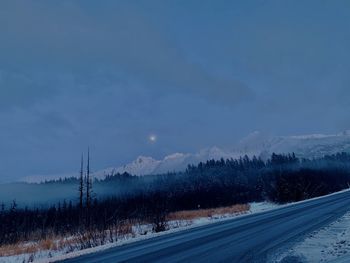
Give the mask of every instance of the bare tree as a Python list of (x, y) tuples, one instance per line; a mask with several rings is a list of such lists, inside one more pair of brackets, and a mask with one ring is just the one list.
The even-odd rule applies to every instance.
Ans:
[(82, 153), (81, 160), (80, 176), (79, 181), (79, 207), (81, 211), (83, 209), (84, 189), (84, 183), (83, 164), (84, 162), (83, 155)]
[(91, 205), (92, 186), (92, 181), (90, 175), (90, 152), (88, 147), (88, 156), (87, 163), (86, 180), (86, 208), (89, 209)]

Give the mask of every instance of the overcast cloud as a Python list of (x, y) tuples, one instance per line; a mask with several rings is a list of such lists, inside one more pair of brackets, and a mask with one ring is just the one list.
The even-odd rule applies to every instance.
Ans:
[[(9, 181), (31, 175), (69, 172), (79, 169), (80, 152), (92, 146), (94, 169), (120, 165), (130, 161), (139, 155), (150, 155), (157, 158), (175, 152), (193, 152), (211, 146), (231, 147), (238, 139), (255, 130), (276, 134), (331, 133), (350, 128), (349, 106), (350, 32), (350, 3), (346, 1), (221, 1), (19, 1), (9, 0), (0, 2), (0, 181)], [(153, 133), (158, 135), (157, 143), (149, 143), (147, 137)]]

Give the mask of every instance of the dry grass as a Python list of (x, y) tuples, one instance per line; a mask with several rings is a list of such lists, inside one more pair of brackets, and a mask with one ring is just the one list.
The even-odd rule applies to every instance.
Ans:
[(52, 249), (53, 250), (57, 249), (57, 246), (55, 242), (51, 239), (46, 239), (38, 242), (30, 242), (32, 243), (24, 242), (20, 242), (16, 244), (1, 246), (0, 247), (0, 257), (16, 255), (23, 254), (33, 254), (39, 251)]
[(212, 217), (216, 215), (235, 214), (242, 214), (248, 212), (250, 208), (250, 204), (238, 204), (240, 205), (236, 205), (225, 207), (216, 208), (210, 209), (203, 209), (184, 211), (180, 211), (168, 214), (167, 220), (193, 220), (199, 218), (208, 217)]
[[(68, 236), (67, 237), (57, 236), (51, 233), (48, 238), (42, 240), (29, 242), (27, 241), (21, 241), (15, 244), (7, 245), (0, 246), (0, 257), (10, 256), (24, 254), (35, 254), (40, 251), (44, 251), (51, 250), (51, 251), (66, 250), (68, 249), (72, 251), (78, 249), (92, 247), (105, 244), (107, 241), (114, 242), (120, 237), (132, 234), (132, 227), (134, 222), (128, 221), (119, 222), (119, 223), (113, 227), (107, 230), (103, 231), (89, 231), (79, 234)], [(38, 240), (36, 233), (32, 233), (34, 234), (28, 240)]]
[[(55, 251), (70, 248), (72, 251), (104, 244), (107, 242), (114, 242), (121, 237), (128, 235), (133, 234), (132, 227), (143, 222), (129, 221), (120, 222), (113, 227), (105, 231), (94, 231), (67, 237), (56, 236), (52, 234), (46, 239), (33, 242), (22, 241), (16, 244), (0, 246), (0, 257), (10, 256), (24, 254), (35, 254), (40, 251), (50, 250)], [(209, 209), (202, 209), (186, 211), (181, 211), (170, 213), (165, 220), (177, 221), (184, 220), (190, 221), (198, 218), (218, 216), (230, 214), (243, 214), (249, 211), (250, 207), (248, 203), (247, 204), (239, 205)], [(37, 235), (33, 233), (31, 240), (38, 240)]]

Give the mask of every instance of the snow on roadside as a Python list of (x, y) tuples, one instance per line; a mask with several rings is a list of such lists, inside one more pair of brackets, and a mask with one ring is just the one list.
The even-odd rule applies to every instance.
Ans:
[(250, 203), (250, 213), (257, 213), (271, 210), (282, 207), (283, 206), (290, 205), (288, 204), (284, 205), (280, 205), (275, 203), (267, 202), (252, 202), (254, 203)]
[[(168, 222), (169, 230), (158, 233), (152, 233), (152, 225), (141, 225), (133, 226), (133, 234), (128, 235), (118, 239), (118, 241), (113, 243), (109, 243), (99, 246), (82, 250), (69, 251), (69, 249), (57, 251), (47, 250), (39, 252), (34, 255), (34, 259), (31, 261), (32, 254), (26, 254), (4, 257), (0, 257), (0, 263), (20, 263), (35, 262), (40, 263), (55, 262), (61, 260), (72, 258), (101, 251), (118, 246), (130, 243), (155, 237), (188, 229), (217, 222), (228, 220), (252, 214), (259, 213), (276, 209), (283, 207), (311, 201), (317, 199), (325, 198), (328, 196), (338, 194), (346, 191), (350, 191), (350, 189), (346, 189), (341, 191), (324, 196), (322, 196), (294, 203), (290, 203), (282, 205), (268, 202), (258, 202), (250, 203), (250, 210), (245, 213), (226, 214), (216, 215), (209, 217), (203, 217), (192, 220), (177, 220)], [(349, 222), (347, 224), (347, 234), (350, 234), (350, 213), (348, 217)], [(337, 245), (334, 245), (334, 251), (338, 251)], [(341, 240), (338, 247), (344, 244)], [(318, 260), (309, 262), (323, 262)], [(304, 251), (309, 250), (309, 248), (305, 248)], [(350, 262), (350, 258), (349, 260), (343, 262)], [(338, 219), (334, 224), (339, 221)]]
[(30, 254), (26, 254), (4, 257), (0, 257), (0, 263), (11, 263), (34, 262), (42, 263), (47, 262), (53, 262), (96, 252), (108, 249), (114, 247), (138, 241), (147, 239), (196, 227), (222, 221), (247, 215), (266, 211), (282, 207), (279, 205), (262, 201), (261, 203), (250, 203), (250, 211), (242, 213), (214, 215), (210, 217), (203, 217), (191, 220), (176, 220), (168, 222), (169, 230), (158, 233), (152, 233), (152, 225), (145, 224), (141, 225), (133, 226), (133, 234), (126, 236), (122, 239), (120, 239), (116, 242), (103, 245), (91, 248), (69, 252), (67, 250), (53, 251), (47, 250), (36, 253), (34, 256)]
[[(250, 209), (247, 213), (235, 214), (230, 214), (218, 215), (210, 217), (204, 217), (189, 221), (185, 220), (168, 222), (170, 227), (170, 229), (166, 231), (158, 233), (153, 233), (149, 230), (145, 236), (143, 231), (148, 228), (149, 229), (150, 225), (146, 226), (144, 225), (138, 226), (139, 230), (134, 237), (130, 238), (126, 238), (125, 240), (114, 243), (83, 250), (72, 252), (68, 254), (63, 254), (56, 256), (50, 260), (45, 259), (42, 261), (37, 261), (41, 263), (48, 262), (54, 262), (60, 260), (77, 257), (77, 256), (94, 253), (100, 251), (110, 248), (142, 240), (148, 239), (154, 237), (176, 232), (200, 226), (244, 216), (251, 214), (261, 213), (263, 212), (272, 210), (301, 203), (309, 202), (313, 200), (326, 198), (330, 196), (345, 192), (350, 191), (350, 189), (346, 189), (326, 195), (313, 198), (297, 202), (293, 202), (281, 205), (273, 203), (267, 202), (256, 202), (250, 203)], [(350, 234), (350, 222), (349, 222), (348, 229)], [(349, 221), (350, 221), (350, 214), (349, 216)], [(18, 263), (15, 260), (14, 263)], [(338, 263), (344, 263), (343, 261)], [(350, 262), (349, 260), (345, 262)]]
[(302, 262), (332, 262), (337, 263), (350, 262), (350, 211), (342, 217), (333, 222), (327, 226), (320, 229), (309, 234), (302, 242), (297, 244), (274, 260), (274, 262), (283, 262), (288, 258), (298, 258)]

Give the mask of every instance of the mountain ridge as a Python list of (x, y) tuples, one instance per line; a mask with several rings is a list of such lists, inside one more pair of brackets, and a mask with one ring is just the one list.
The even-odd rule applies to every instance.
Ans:
[[(305, 158), (314, 158), (321, 157), (328, 154), (333, 154), (339, 152), (350, 152), (350, 129), (340, 133), (334, 134), (315, 134), (287, 136), (269, 136), (260, 132), (256, 131), (250, 134), (238, 142), (236, 146), (230, 150), (225, 150), (215, 146), (203, 149), (196, 153), (174, 153), (166, 156), (162, 159), (158, 160), (148, 156), (139, 155), (134, 161), (119, 167), (112, 167), (100, 170), (93, 173), (93, 177), (101, 179), (110, 174), (122, 173), (126, 172), (138, 176), (144, 176), (150, 174), (160, 174), (170, 172), (176, 172), (185, 170), (189, 164), (197, 164), (212, 159), (218, 160), (222, 158), (226, 159), (237, 158), (241, 156), (247, 155), (251, 157), (254, 155), (264, 159), (268, 158), (273, 152), (278, 153), (287, 153), (294, 152), (298, 157)], [(74, 173), (68, 173), (70, 174), (46, 176), (29, 176), (22, 179), (21, 181), (34, 183), (46, 180), (51, 180), (66, 177), (76, 177), (79, 175)]]

